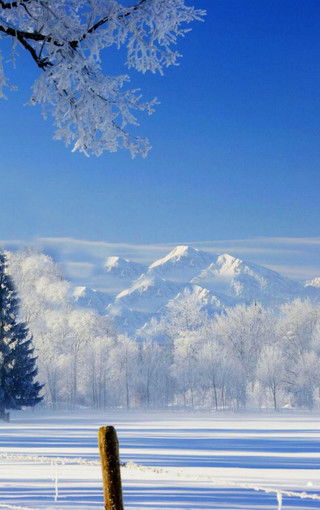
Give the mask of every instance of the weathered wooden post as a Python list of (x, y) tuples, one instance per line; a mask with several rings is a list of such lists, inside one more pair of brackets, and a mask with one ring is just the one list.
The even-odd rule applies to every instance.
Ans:
[(124, 510), (123, 505), (119, 453), (119, 446), (116, 431), (113, 426), (108, 426), (99, 428), (99, 446), (102, 468), (102, 472), (104, 492), (104, 506), (105, 510)]

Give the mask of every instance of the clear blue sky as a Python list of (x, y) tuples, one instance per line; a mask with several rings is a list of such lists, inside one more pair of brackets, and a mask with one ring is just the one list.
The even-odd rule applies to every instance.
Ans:
[(142, 118), (140, 133), (149, 136), (154, 147), (147, 159), (132, 159), (124, 152), (88, 159), (79, 154), (73, 154), (60, 142), (52, 141), (53, 125), (42, 119), (37, 109), (23, 105), (30, 95), (30, 86), (38, 71), (22, 50), (12, 77), (20, 91), (9, 93), (8, 101), (1, 101), (0, 140), (1, 161), (0, 238), (27, 240), (37, 236), (65, 236), (113, 242), (183, 242), (263, 236), (315, 236), (319, 235), (320, 205), (319, 194), (320, 172), (320, 2), (316, 0), (193, 0), (209, 10), (206, 22), (193, 25), (193, 31), (179, 43), (183, 56), (180, 67), (169, 69), (164, 77), (132, 75), (132, 85), (142, 87), (146, 99), (157, 95), (162, 103), (151, 118)]

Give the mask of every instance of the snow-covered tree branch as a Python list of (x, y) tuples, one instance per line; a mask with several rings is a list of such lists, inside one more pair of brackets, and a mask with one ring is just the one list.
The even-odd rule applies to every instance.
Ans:
[[(150, 147), (149, 141), (128, 131), (128, 125), (137, 126), (137, 112), (153, 113), (156, 100), (142, 101), (139, 90), (125, 88), (130, 76), (126, 74), (115, 76), (105, 73), (102, 64), (102, 51), (108, 48), (119, 49), (123, 47), (126, 51), (126, 66), (144, 73), (148, 71), (163, 73), (164, 68), (177, 64), (180, 55), (176, 48), (177, 38), (186, 34), (190, 22), (203, 19), (204, 11), (186, 5), (184, 0), (141, 0), (137, 2), (109, 0), (19, 0), (11, 2), (0, 1), (0, 38), (11, 38), (26, 50), (41, 71), (40, 75), (34, 83), (31, 104), (42, 104), (43, 112), (52, 114), (56, 127), (55, 137), (83, 153), (100, 155), (104, 150), (116, 151), (120, 148), (127, 148), (133, 156), (138, 153), (146, 155)], [(8, 84), (0, 53), (0, 96), (3, 96), (3, 90)]]

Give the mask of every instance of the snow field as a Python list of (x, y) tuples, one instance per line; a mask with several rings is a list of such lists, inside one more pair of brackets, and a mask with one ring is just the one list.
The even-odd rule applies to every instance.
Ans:
[(16, 413), (10, 424), (0, 424), (0, 508), (24, 507), (36, 509), (102, 508), (102, 492), (100, 466), (98, 461), (97, 432), (99, 425), (114, 424), (119, 434), (121, 461), (126, 463), (122, 468), (125, 510), (193, 509), (258, 510), (295, 508), (301, 510), (320, 507), (320, 415), (293, 413), (258, 415), (239, 415), (171, 413), (110, 412), (93, 414), (86, 412), (75, 415), (24, 413)]

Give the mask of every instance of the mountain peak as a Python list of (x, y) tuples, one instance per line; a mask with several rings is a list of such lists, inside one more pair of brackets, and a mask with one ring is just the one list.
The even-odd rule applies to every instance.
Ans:
[(313, 279), (305, 282), (305, 287), (311, 287), (320, 288), (320, 277), (316, 277)]
[(73, 290), (73, 297), (77, 299), (86, 295), (87, 289), (87, 287), (85, 286), (76, 286)]
[(242, 262), (241, 260), (227, 253), (221, 255), (219, 255), (216, 262), (218, 266), (222, 267), (223, 266), (226, 268), (233, 268), (239, 266)]
[(160, 259), (157, 260), (150, 265), (150, 269), (163, 265), (168, 262), (176, 260), (180, 260), (182, 258), (187, 257), (193, 254), (199, 253), (199, 250), (196, 249), (186, 245), (178, 245), (172, 250), (164, 257)]
[(149, 267), (148, 274), (156, 275), (169, 280), (179, 282), (188, 282), (203, 269), (209, 265), (213, 261), (214, 257), (211, 255), (205, 252), (187, 245), (178, 245), (164, 257), (153, 262)]
[(124, 262), (130, 262), (126, 259), (122, 259), (118, 256), (109, 256), (108, 258), (107, 256), (105, 263), (105, 269), (106, 267), (107, 271), (110, 271), (112, 268), (117, 267), (121, 264), (122, 260)]
[(131, 281), (141, 275), (145, 269), (143, 265), (118, 256), (110, 256), (106, 258), (104, 266), (105, 266), (106, 272), (110, 274), (119, 278), (127, 278)]
[(75, 303), (80, 306), (86, 308), (91, 308), (97, 310), (100, 314), (104, 314), (106, 310), (106, 306), (110, 303), (111, 296), (104, 292), (85, 286), (76, 286), (73, 290), (72, 296)]
[(230, 262), (232, 263), (237, 260), (240, 260), (235, 257), (227, 253), (222, 253), (224, 254), (219, 255), (217, 259), (218, 261), (225, 262)]
[(199, 250), (191, 247), (187, 245), (178, 245), (170, 252), (172, 255), (173, 256), (185, 256), (193, 252), (199, 252)]

